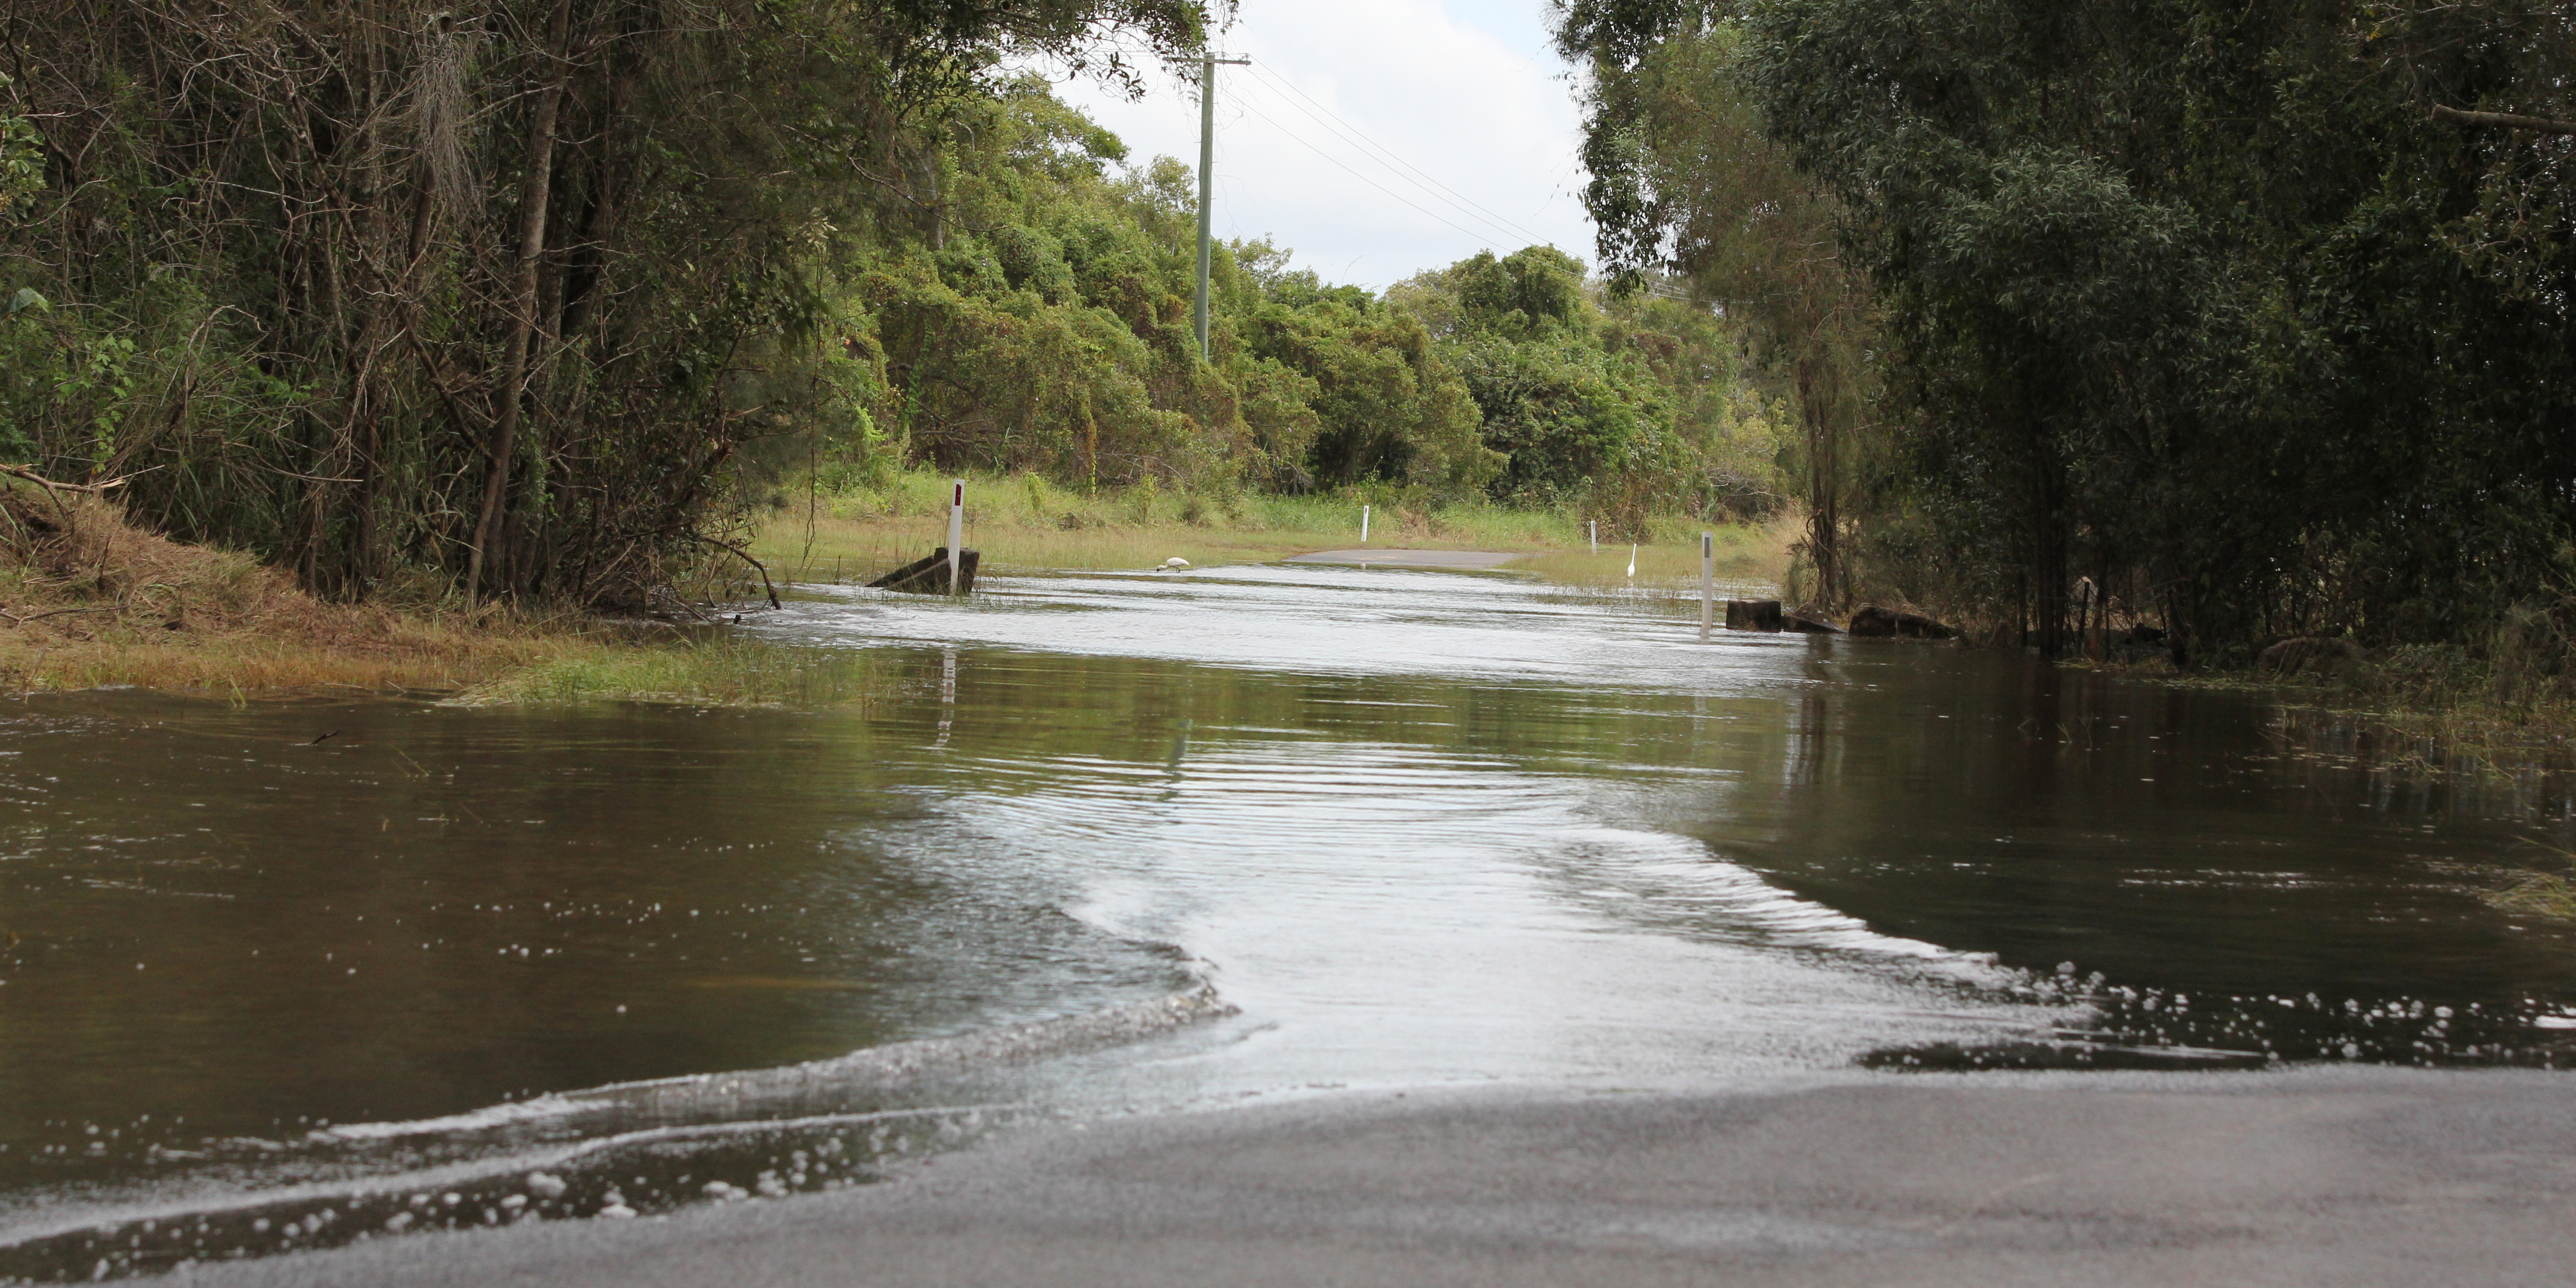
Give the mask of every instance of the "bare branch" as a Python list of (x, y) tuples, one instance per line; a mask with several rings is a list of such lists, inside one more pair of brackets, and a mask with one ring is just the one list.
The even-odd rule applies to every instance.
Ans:
[(53, 491), (94, 495), (101, 494), (125, 484), (133, 475), (122, 476), (94, 484), (82, 484), (64, 483), (42, 477), (27, 466), (0, 464), (0, 473), (19, 478)]
[(2559, 135), (2576, 135), (2576, 122), (2554, 120), (2515, 114), (2455, 109), (2435, 103), (2429, 110), (2433, 118), (2470, 126), (2524, 130)]

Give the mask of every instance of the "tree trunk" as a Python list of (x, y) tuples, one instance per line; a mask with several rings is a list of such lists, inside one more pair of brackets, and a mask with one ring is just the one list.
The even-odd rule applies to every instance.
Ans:
[(571, 0), (559, 0), (548, 25), (548, 56), (555, 65), (532, 113), (520, 215), (520, 232), (512, 289), (510, 326), (493, 424), (487, 439), (488, 471), (465, 584), (468, 602), (479, 596), (484, 568), (493, 558), (502, 533), (501, 512), (506, 493), (528, 375), (531, 341), (536, 321), (539, 269), (544, 247), (558, 118), (571, 67), (567, 45)]
[(1805, 354), (1796, 360), (1796, 381), (1801, 413), (1808, 442), (1809, 552), (1816, 570), (1813, 602), (1828, 609), (1840, 606), (1845, 588), (1838, 547), (1839, 536), (1837, 437), (1830, 419), (1833, 409), (1820, 404), (1821, 392), (1817, 386), (1823, 357)]
[(2066, 645), (2067, 610), (2070, 587), (2068, 539), (2063, 509), (2065, 488), (2064, 475), (2046, 435), (2035, 435), (2033, 466), (2037, 474), (2032, 518), (2033, 564), (2032, 604), (2035, 611), (2036, 643), (2042, 656), (2054, 659), (2062, 654)]

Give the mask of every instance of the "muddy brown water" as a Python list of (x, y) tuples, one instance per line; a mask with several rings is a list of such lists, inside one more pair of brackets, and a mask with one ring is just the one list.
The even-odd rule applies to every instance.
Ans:
[(1121, 1112), (1333, 1087), (1511, 1081), (1634, 1086), (1837, 1066), (2263, 1068), (2314, 1060), (2561, 1066), (2576, 1056), (2576, 941), (2480, 901), (2500, 865), (2563, 863), (2572, 801), (2556, 780), (2416, 779), (2353, 757), (2302, 754), (2317, 732), (2255, 695), (2184, 692), (1936, 645), (1696, 632), (1695, 605), (1457, 572), (1272, 565), (1174, 574), (994, 577), (969, 605), (820, 587), (745, 630), (789, 650), (865, 650), (898, 691), (874, 713), (649, 707), (482, 711), (377, 699), (236, 703), (125, 692), (30, 698), (0, 709), (0, 1277), (87, 1279), (449, 1225), (628, 1212), (866, 1181), (887, 1158), (946, 1146), (1025, 1115)]

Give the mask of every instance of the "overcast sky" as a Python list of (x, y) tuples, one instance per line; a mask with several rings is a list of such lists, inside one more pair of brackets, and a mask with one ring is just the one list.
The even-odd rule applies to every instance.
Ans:
[[(1219, 68), (1214, 229), (1223, 238), (1267, 236), (1328, 281), (1376, 288), (1489, 248), (1503, 254), (1531, 243), (1552, 243), (1589, 263), (1593, 258), (1593, 229), (1580, 204), (1579, 118), (1566, 65), (1549, 49), (1544, 0), (1242, 0), (1236, 24), (1221, 38), (1225, 54), (1253, 58), (1254, 66)], [(1138, 165), (1162, 153), (1196, 166), (1199, 118), (1196, 89), (1156, 75), (1144, 100), (1130, 104), (1083, 81), (1060, 84), (1059, 93), (1126, 140)]]

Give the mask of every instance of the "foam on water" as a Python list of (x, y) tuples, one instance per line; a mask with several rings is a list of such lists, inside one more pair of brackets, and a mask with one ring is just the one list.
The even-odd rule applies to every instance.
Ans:
[[(1233, 1015), (1236, 1009), (1206, 986), (1142, 1003), (941, 1038), (891, 1044), (789, 1066), (622, 1083), (425, 1119), (338, 1125), (310, 1133), (304, 1142), (258, 1142), (273, 1162), (248, 1178), (63, 1200), (0, 1222), (0, 1281), (73, 1277), (94, 1262), (119, 1275), (189, 1260), (328, 1246), (367, 1236), (532, 1218), (633, 1214), (713, 1197), (781, 1194), (863, 1180), (871, 1160), (916, 1152), (918, 1141), (880, 1131), (865, 1148), (854, 1148), (853, 1125), (931, 1123), (930, 1148), (950, 1147), (1025, 1110), (955, 1101), (923, 1109), (817, 1112), (817, 1107), (866, 1102), (934, 1082), (1143, 1041)], [(466, 1155), (462, 1161), (424, 1164), (403, 1143), (427, 1143), (433, 1156)], [(847, 1159), (838, 1169), (810, 1166), (825, 1149)], [(299, 1165), (320, 1179), (283, 1182)]]
[(757, 1112), (772, 1103), (879, 1093), (932, 1078), (1075, 1054), (1143, 1040), (1237, 1013), (1212, 987), (1204, 987), (1132, 1005), (946, 1037), (895, 1043), (787, 1066), (634, 1081), (485, 1107), (465, 1113), (410, 1121), (338, 1125), (312, 1134), (317, 1140), (378, 1141), (424, 1136), (448, 1137), (592, 1115), (607, 1115), (629, 1121)]
[[(922, 821), (875, 839), (919, 868), (1051, 877), (1067, 913), (1121, 939), (1173, 943), (1207, 970), (1259, 1030), (1238, 1043), (1191, 1056), (1205, 1087), (1165, 1064), (1163, 1094), (1211, 1094), (1313, 1083), (1370, 1084), (1505, 1079), (1618, 1079), (1771, 1072), (1847, 1059), (1877, 1042), (2027, 1038), (2081, 1017), (2081, 1003), (2042, 1003), (1994, 958), (1894, 936), (1772, 886), (1692, 839), (1613, 822), (1617, 794), (1580, 776), (1538, 774), (1487, 759), (1385, 744), (1279, 739), (1206, 729), (1164, 767), (1108, 766), (1066, 781), (1008, 757), (980, 757), (965, 776), (985, 786), (927, 807)], [(1685, 775), (1684, 789), (1723, 792), (1725, 783)]]

